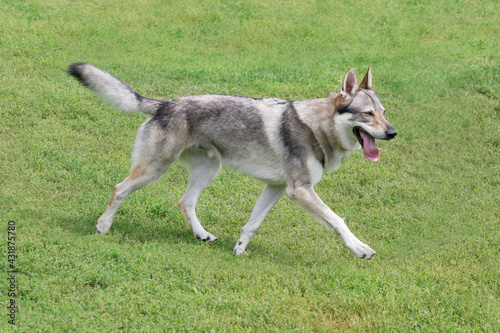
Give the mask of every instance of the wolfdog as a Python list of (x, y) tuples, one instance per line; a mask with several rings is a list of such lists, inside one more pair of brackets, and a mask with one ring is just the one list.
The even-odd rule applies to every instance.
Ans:
[(132, 192), (158, 180), (170, 167), (177, 160), (186, 166), (190, 174), (189, 184), (178, 205), (196, 238), (204, 241), (213, 242), (218, 239), (203, 228), (197, 217), (195, 209), (200, 194), (215, 178), (222, 166), (239, 171), (265, 183), (264, 189), (257, 201), (249, 220), (241, 230), (241, 235), (234, 248), (236, 254), (243, 253), (254, 234), (263, 222), (268, 213), (284, 193), (293, 201), (339, 235), (346, 247), (359, 258), (370, 259), (377, 253), (357, 238), (348, 228), (342, 219), (329, 208), (312, 189), (321, 180), (323, 172), (338, 170), (342, 160), (352, 151), (362, 148), (365, 157), (371, 161), (379, 160), (379, 152), (374, 139), (389, 140), (395, 137), (398, 132), (385, 120), (385, 110), (379, 98), (372, 89), (372, 75), (370, 67), (360, 85), (353, 69), (347, 70), (340, 92), (331, 93), (325, 98), (291, 101), (274, 98), (253, 98), (230, 95), (203, 95), (182, 97), (166, 101), (150, 99), (138, 94), (128, 85), (110, 73), (86, 63), (74, 63), (68, 67), (68, 73), (112, 106), (126, 112), (140, 112), (152, 116), (141, 125), (133, 149), (131, 171), (127, 178), (115, 186), (110, 200), (104, 212), (97, 222), (96, 233), (105, 233), (109, 231), (115, 214), (119, 206)]

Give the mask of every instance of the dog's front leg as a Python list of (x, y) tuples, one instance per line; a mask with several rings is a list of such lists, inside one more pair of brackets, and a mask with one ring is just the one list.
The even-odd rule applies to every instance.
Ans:
[(289, 185), (286, 190), (290, 199), (302, 207), (302, 208), (310, 213), (322, 223), (336, 232), (340, 237), (347, 248), (359, 258), (366, 259), (370, 259), (377, 253), (367, 245), (361, 242), (348, 228), (342, 219), (336, 214), (320, 199), (311, 186), (297, 186)]
[(281, 185), (271, 185), (267, 184), (263, 192), (259, 198), (255, 206), (248, 222), (241, 230), (241, 235), (233, 251), (237, 254), (240, 254), (244, 252), (247, 245), (254, 234), (260, 226), (271, 209), (278, 201), (283, 194), (286, 187)]

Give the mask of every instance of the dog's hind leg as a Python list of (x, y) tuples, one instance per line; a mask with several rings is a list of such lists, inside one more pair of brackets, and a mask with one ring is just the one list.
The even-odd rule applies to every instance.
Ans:
[(132, 192), (156, 181), (168, 170), (170, 166), (179, 156), (182, 147), (176, 144), (180, 139), (172, 135), (162, 132), (160, 127), (150, 119), (145, 121), (139, 130), (134, 147), (134, 151), (132, 155), (133, 161), (131, 171), (128, 177), (123, 181), (114, 187), (113, 193), (104, 213), (98, 220), (96, 228), (97, 233), (105, 233), (109, 231), (115, 214), (121, 204)]
[(213, 242), (217, 240), (217, 237), (206, 231), (201, 224), (196, 215), (196, 205), (199, 197), (203, 190), (210, 185), (217, 175), (221, 167), (221, 161), (215, 156), (210, 157), (206, 151), (201, 150), (190, 150), (183, 153), (180, 158), (180, 162), (187, 166), (190, 171), (190, 181), (187, 190), (177, 204), (181, 210), (183, 215), (190, 226), (195, 237), (206, 242)]
[(237, 254), (240, 254), (244, 252), (247, 245), (254, 234), (261, 225), (269, 212), (282, 196), (287, 186), (277, 185), (271, 185), (267, 184), (265, 187), (263, 192), (259, 198), (248, 222), (241, 230), (241, 235), (233, 251)]

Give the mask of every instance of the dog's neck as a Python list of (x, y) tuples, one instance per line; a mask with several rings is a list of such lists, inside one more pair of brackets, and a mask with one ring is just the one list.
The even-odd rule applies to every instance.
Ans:
[(325, 98), (299, 101), (294, 102), (294, 105), (300, 118), (315, 134), (317, 140), (327, 158), (331, 158), (335, 150), (346, 152), (359, 149), (359, 144), (353, 134), (351, 129), (346, 129), (350, 114), (342, 115), (337, 113), (338, 108), (337, 104), (339, 93), (332, 93), (329, 97)]

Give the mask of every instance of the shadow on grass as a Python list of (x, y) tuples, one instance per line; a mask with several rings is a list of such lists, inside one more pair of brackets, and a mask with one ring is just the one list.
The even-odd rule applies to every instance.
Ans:
[[(184, 228), (180, 225), (176, 228), (169, 226), (170, 222), (163, 225), (156, 223), (150, 224), (127, 220), (123, 218), (117, 217), (114, 222), (108, 234), (109, 236), (118, 235), (124, 236), (129, 239), (134, 239), (143, 242), (151, 241), (172, 240), (179, 239), (177, 240), (188, 241), (193, 237), (191, 232), (188, 228)], [(93, 216), (86, 215), (78, 217), (62, 218), (58, 220), (58, 224), (64, 229), (76, 234), (84, 236), (91, 235), (96, 233), (96, 222), (100, 215)]]
[[(92, 235), (96, 237), (110, 237), (110, 242), (115, 243), (129, 242), (136, 243), (154, 243), (189, 246), (190, 247), (205, 246), (210, 248), (223, 256), (233, 254), (233, 249), (240, 235), (240, 229), (230, 225), (222, 230), (219, 229), (220, 234), (215, 234), (220, 238), (214, 243), (205, 243), (195, 238), (184, 220), (180, 221), (175, 220), (171, 221), (167, 220), (162, 222), (158, 217), (154, 218), (150, 224), (127, 220), (122, 216), (117, 216), (109, 233), (105, 235), (99, 235), (95, 234), (95, 225), (99, 215), (85, 216), (63, 218), (58, 219), (56, 223), (64, 230), (82, 237)], [(243, 260), (257, 257), (261, 260), (273, 262), (279, 262), (288, 266), (294, 266), (299, 263), (303, 262), (303, 255), (308, 256), (308, 253), (301, 253), (298, 248), (294, 251), (290, 251), (284, 248), (278, 250), (270, 238), (268, 241), (260, 241), (255, 244), (249, 243), (248, 254), (237, 256)]]

